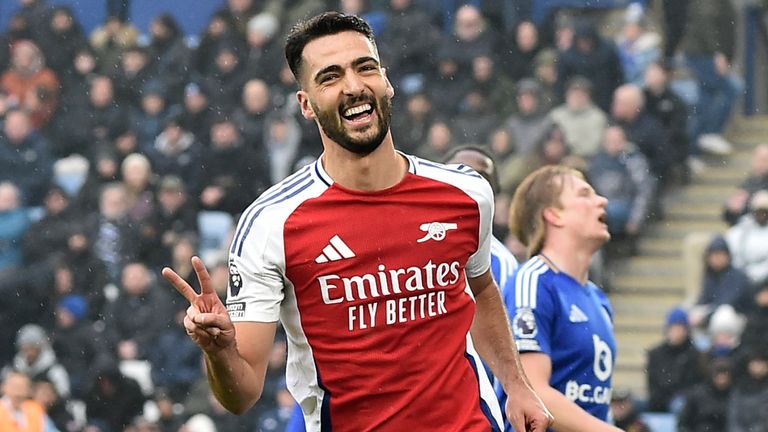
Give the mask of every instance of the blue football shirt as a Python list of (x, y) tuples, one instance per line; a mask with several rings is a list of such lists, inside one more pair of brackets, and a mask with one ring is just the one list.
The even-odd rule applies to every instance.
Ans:
[[(607, 421), (609, 416), (613, 373), (616, 355), (616, 345), (613, 329), (613, 311), (606, 295), (592, 282), (583, 285), (569, 275), (550, 268), (539, 255), (525, 262), (503, 288), (502, 294), (509, 314), (519, 353), (540, 352), (549, 356), (552, 363), (552, 375), (549, 384), (595, 417)], [(506, 398), (499, 385), (500, 400)]]

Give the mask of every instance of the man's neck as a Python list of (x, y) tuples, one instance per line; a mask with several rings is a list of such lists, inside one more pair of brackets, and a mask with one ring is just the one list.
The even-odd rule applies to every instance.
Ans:
[(390, 134), (388, 134), (380, 146), (370, 154), (363, 156), (353, 153), (334, 143), (325, 146), (325, 151), (322, 158), (323, 167), (333, 181), (348, 189), (364, 191), (373, 191), (385, 189), (393, 186), (400, 182), (408, 170), (408, 161), (396, 151)]
[(588, 274), (593, 255), (596, 251), (593, 247), (582, 244), (572, 239), (562, 239), (556, 242), (551, 241), (542, 249), (541, 254), (552, 268), (556, 271), (565, 273), (571, 276), (583, 285), (588, 281)]

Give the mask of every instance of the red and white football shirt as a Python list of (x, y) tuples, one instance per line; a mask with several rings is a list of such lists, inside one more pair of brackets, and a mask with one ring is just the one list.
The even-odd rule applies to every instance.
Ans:
[(465, 277), (476, 277), (489, 269), (493, 194), (486, 180), (463, 165), (442, 165), (408, 156), (409, 171), (402, 181), (388, 189), (372, 192), (353, 191), (334, 183), (318, 160), (264, 193), (242, 215), (230, 251), (230, 285), (227, 305), (232, 321), (282, 322), (288, 338), (287, 384), (302, 408), (308, 431), (500, 431), (501, 412), (469, 334), (476, 307)]

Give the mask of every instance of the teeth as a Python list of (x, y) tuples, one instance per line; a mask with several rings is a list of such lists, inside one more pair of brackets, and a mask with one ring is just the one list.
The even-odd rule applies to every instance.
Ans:
[(369, 104), (365, 104), (363, 105), (347, 109), (344, 113), (345, 118), (346, 117), (362, 113), (371, 109), (371, 105)]

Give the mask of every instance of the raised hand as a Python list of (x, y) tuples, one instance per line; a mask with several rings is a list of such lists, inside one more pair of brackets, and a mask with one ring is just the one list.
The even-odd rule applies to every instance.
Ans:
[(192, 287), (172, 269), (167, 267), (162, 270), (163, 277), (171, 283), (190, 303), (183, 323), (187, 333), (193, 341), (205, 351), (211, 353), (219, 351), (235, 344), (235, 330), (226, 308), (219, 298), (212, 285), (210, 276), (205, 266), (200, 258), (194, 256), (191, 261), (201, 287), (201, 293), (197, 294)]

